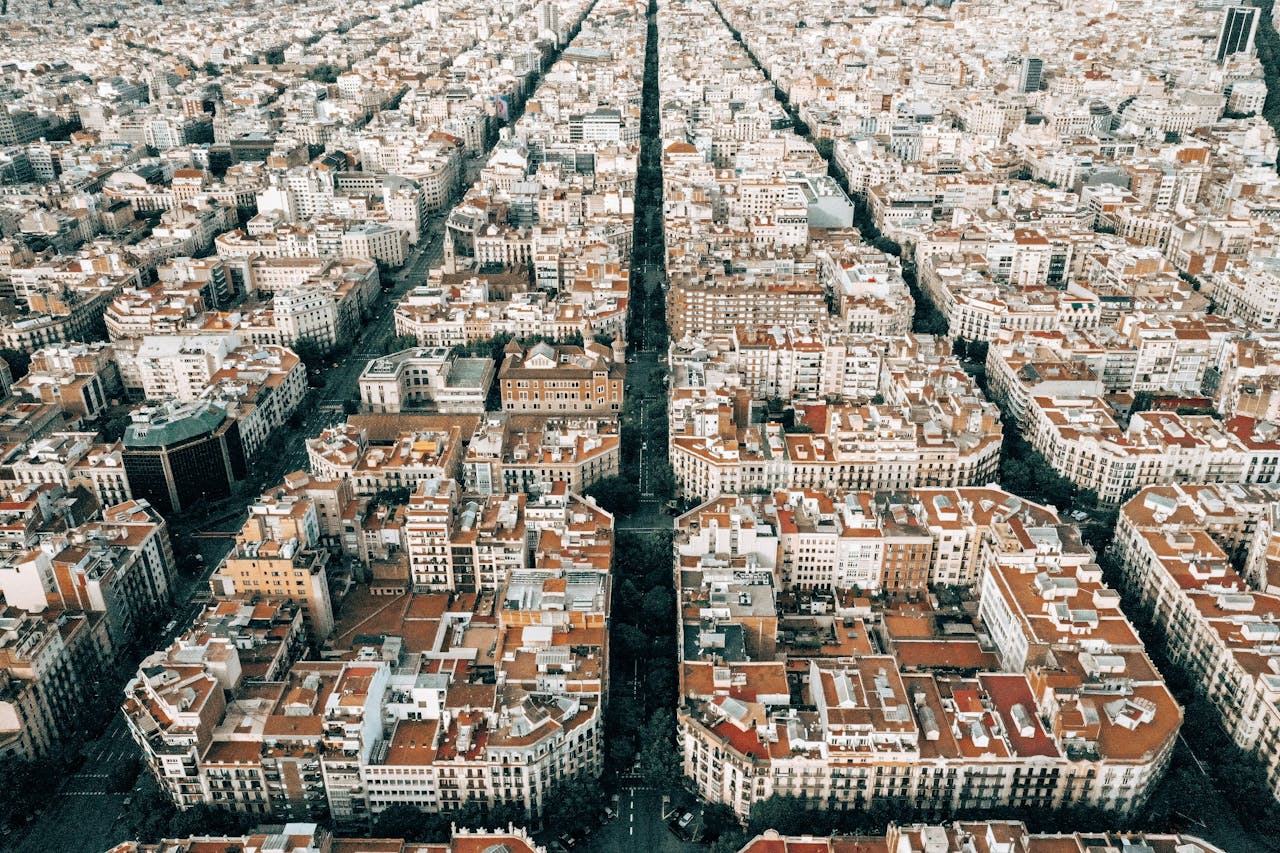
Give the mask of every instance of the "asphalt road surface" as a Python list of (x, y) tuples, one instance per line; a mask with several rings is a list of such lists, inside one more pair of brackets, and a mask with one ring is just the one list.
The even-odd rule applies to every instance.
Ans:
[(690, 853), (704, 848), (681, 840), (667, 827), (662, 814), (662, 796), (655, 790), (643, 788), (630, 788), (621, 790), (616, 808), (617, 815), (602, 828), (574, 846), (574, 850), (582, 850), (588, 853), (634, 853), (639, 850), (648, 853)]
[(86, 746), (84, 762), (79, 772), (69, 777), (35, 823), (15, 847), (9, 848), (22, 853), (100, 853), (126, 839), (125, 823), (116, 819), (122, 812), (127, 793), (108, 793), (113, 779), (130, 771), (138, 749), (129, 735), (122, 717), (117, 713), (100, 737)]

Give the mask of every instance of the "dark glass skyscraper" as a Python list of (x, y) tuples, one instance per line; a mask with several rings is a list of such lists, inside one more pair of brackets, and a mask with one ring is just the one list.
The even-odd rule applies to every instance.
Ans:
[(1043, 61), (1036, 57), (1025, 57), (1022, 61), (1020, 77), (1020, 87), (1022, 92), (1035, 92), (1040, 90), (1043, 73)]
[(1216, 61), (1221, 65), (1230, 56), (1242, 53), (1252, 53), (1254, 46), (1254, 40), (1259, 20), (1260, 9), (1249, 6), (1233, 6), (1225, 10), (1215, 55)]

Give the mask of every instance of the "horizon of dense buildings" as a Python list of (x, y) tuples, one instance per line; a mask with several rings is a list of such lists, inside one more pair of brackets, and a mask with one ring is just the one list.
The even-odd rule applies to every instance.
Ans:
[[(1167, 765), (1182, 716), (1128, 618), (1149, 617), (1280, 798), (1272, 525), (1280, 460), (1280, 145), (1266, 115), (1274, 23), (1247, 4), (1205, 4), (873, 6), (662, 0), (648, 45), (645, 3), (630, 0), (375, 2), (357, 10), (321, 0), (253, 10), (194, 0), (177, 17), (155, 4), (88, 5), (81, 16), (52, 16), (34, 0), (9, 0), (0, 78), (0, 348), (31, 355), (0, 366), (0, 754), (51, 755), (102, 701), (91, 675), (146, 635), (171, 604), (175, 560), (166, 522), (220, 500), (246, 511), (210, 579), (216, 603), (136, 671), (125, 705), (149, 767), (178, 805), (223, 804), (262, 817), (362, 823), (394, 803), (448, 812), (473, 799), (539, 811), (555, 781), (602, 767), (614, 519), (583, 494), (641, 457), (642, 483), (675, 481), (676, 546), (681, 754), (690, 785), (741, 815), (771, 793), (806, 793), (837, 807), (914, 802), (933, 810), (1090, 805), (1128, 816), (1142, 805)], [(998, 487), (1013, 435), (1075, 488), (1068, 506), (1044, 507)], [(885, 846), (1098, 847), (1114, 839), (1033, 840), (988, 827), (900, 830)], [(242, 491), (285, 436), (308, 463), (253, 499)], [(356, 382), (312, 413), (322, 359)], [(630, 368), (627, 340), (643, 340), (663, 367)], [(1106, 565), (1142, 611), (1125, 615), (1098, 564)], [(1095, 554), (1091, 543), (1110, 512), (1119, 516), (1109, 553)], [(644, 103), (646, 50), (657, 50), (656, 102)], [(669, 341), (633, 309), (662, 303)], [(633, 244), (658, 223), (665, 252)], [(640, 138), (642, 109), (659, 117), (657, 138)], [(657, 154), (662, 186), (643, 187)]]

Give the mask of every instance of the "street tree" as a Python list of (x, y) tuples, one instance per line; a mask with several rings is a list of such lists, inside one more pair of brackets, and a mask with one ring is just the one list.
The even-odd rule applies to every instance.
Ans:
[(603, 509), (615, 515), (626, 515), (635, 512), (639, 504), (639, 494), (635, 484), (620, 476), (613, 476), (600, 479), (584, 490), (587, 496), (594, 498)]
[(543, 814), (543, 824), (572, 835), (580, 835), (598, 824), (603, 816), (604, 804), (597, 782), (583, 774), (563, 781), (553, 787), (546, 799)]
[(674, 739), (675, 731), (674, 715), (669, 708), (661, 708), (653, 713), (640, 735), (639, 770), (647, 786), (665, 791), (672, 790), (678, 786), (682, 773), (682, 763), (676, 751)]

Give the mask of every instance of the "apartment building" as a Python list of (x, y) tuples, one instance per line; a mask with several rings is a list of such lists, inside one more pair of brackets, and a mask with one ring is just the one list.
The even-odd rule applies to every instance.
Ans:
[(1092, 329), (1100, 325), (1102, 308), (1099, 297), (1081, 284), (1069, 283), (1065, 289), (1044, 285), (1019, 285), (993, 273), (988, 258), (980, 254), (948, 254), (938, 253), (921, 262), (919, 273), (920, 283), (936, 307), (948, 320), (948, 336), (969, 340), (990, 341), (1006, 331), (1051, 331), (1059, 329)]
[[(1240, 394), (1230, 385), (1246, 376), (1265, 376), (1265, 366), (1252, 364), (1251, 354), (1262, 355), (1270, 345), (1269, 339), (1245, 340), (1248, 332), (1240, 323), (1219, 317), (1163, 317), (1141, 312), (1127, 315), (1110, 329), (1087, 332), (1035, 331), (1005, 333), (989, 347), (986, 359), (991, 393), (1013, 411), (1020, 424), (1025, 420), (1029, 398), (1036, 396), (1061, 397), (1101, 396), (1114, 391), (1193, 397), (1217, 391), (1223, 402)], [(1228, 376), (1228, 388), (1222, 388), (1222, 375), (1233, 370), (1241, 371)], [(1243, 349), (1247, 363), (1242, 367), (1239, 360)]]
[(31, 562), (18, 565), (11, 597), (10, 576), (3, 579), (7, 601), (34, 610), (39, 601), (36, 583), (40, 583), (48, 606), (73, 611), (105, 614), (106, 629), (112, 648), (124, 648), (169, 610), (177, 571), (166, 520), (143, 499), (104, 508), (100, 519), (81, 524), (62, 536), (46, 538), (41, 551), (31, 555)]
[(576, 283), (561, 275), (562, 269), (572, 266), (566, 252), (557, 252), (554, 287), (565, 288), (555, 295), (542, 291), (516, 290), (499, 302), (497, 289), (491, 294), (489, 288), (495, 277), (487, 278), (482, 285), (474, 279), (460, 287), (420, 286), (407, 293), (396, 306), (394, 317), (397, 334), (413, 337), (421, 347), (451, 346), (487, 340), (501, 333), (517, 338), (540, 336), (550, 339), (562, 339), (576, 334), (588, 338), (600, 333), (625, 338), (628, 301), (626, 280), (621, 278), (603, 282), (604, 286), (573, 289)]
[(1280, 261), (1270, 257), (1254, 257), (1244, 264), (1234, 264), (1221, 271), (1207, 276), (1214, 299), (1225, 316), (1239, 319), (1252, 328), (1269, 331), (1280, 329)]
[(109, 507), (132, 499), (132, 492), (124, 465), (122, 443), (104, 444), (96, 442), (97, 433), (59, 433), (46, 433), (27, 442), (10, 444), (0, 462), (0, 471), (19, 484), (55, 484), (68, 490), (83, 486), (95, 497), (100, 507)]
[(76, 743), (89, 719), (90, 709), (102, 701), (99, 675), (142, 629), (167, 610), (175, 567), (164, 520), (144, 502), (129, 502), (107, 509), (99, 519), (74, 524), (58, 510), (67, 497), (62, 487), (46, 484), (14, 493), (5, 504), (3, 549), (0, 553), (0, 590), (6, 603), (0, 622), (0, 753), (35, 759), (56, 746)]
[(1273, 699), (1277, 688), (1273, 634), (1277, 630), (1280, 605), (1274, 576), (1276, 493), (1274, 487), (1200, 484), (1148, 486), (1122, 505), (1112, 548), (1125, 587), (1163, 633), (1171, 661), (1180, 666), (1220, 715), (1222, 726), (1236, 744), (1253, 755), (1264, 769), (1273, 795), (1280, 799), (1280, 717)]
[(777, 397), (785, 400), (839, 397), (848, 400), (868, 400), (879, 393), (881, 366), (890, 339), (870, 334), (850, 334), (819, 326), (808, 331), (771, 326), (765, 329), (741, 327), (726, 335), (701, 335), (670, 342), (668, 353), (674, 388), (697, 387), (744, 386), (757, 398)]
[(35, 758), (46, 754), (58, 743), (74, 741), (86, 720), (86, 710), (100, 697), (94, 686), (95, 676), (112, 661), (113, 648), (107, 633), (104, 613), (68, 612), (51, 609), (33, 613), (8, 604), (0, 612), (0, 754), (22, 758)]
[(114, 327), (113, 339), (144, 336), (154, 331), (160, 334), (238, 334), (245, 342), (291, 346), (305, 340), (327, 351), (351, 339), (358, 332), (380, 290), (378, 267), (373, 261), (355, 258), (322, 258), (311, 256), (260, 257), (251, 253), (245, 257), (226, 256), (225, 267), (233, 288), (250, 296), (252, 300), (228, 310), (216, 310), (203, 298), (198, 304), (191, 295), (173, 297), (169, 287), (152, 294), (125, 293), (114, 302), (108, 319)]
[(162, 281), (145, 288), (124, 290), (114, 297), (106, 308), (104, 316), (108, 337), (114, 342), (130, 339), (139, 339), (149, 335), (167, 335), (179, 333), (197, 322), (207, 308), (202, 286)]
[[(235, 836), (199, 836), (165, 839), (155, 844), (132, 841), (122, 842), (105, 853), (163, 853), (168, 850), (182, 849), (194, 852), (206, 844), (223, 851), (232, 847), (251, 853), (268, 850), (277, 850), (281, 853), (323, 853), (328, 850), (337, 853), (355, 853), (372, 843), (367, 839), (336, 836), (318, 824), (304, 820), (294, 820), (283, 825), (280, 832), (259, 832)], [(427, 846), (434, 853), (471, 853), (499, 848), (515, 853), (546, 853), (546, 849), (535, 842), (525, 829), (512, 827), (505, 830), (497, 829), (491, 831), (456, 828), (449, 842)], [(380, 839), (373, 843), (388, 853), (413, 853), (424, 848), (420, 843), (399, 839)]]
[[(308, 607), (263, 591), (248, 601), (238, 597), (213, 605), (193, 630), (145, 661), (125, 691), (124, 714), (154, 776), (180, 808), (207, 802), (265, 818), (304, 820), (325, 816), (342, 825), (360, 825), (395, 803), (446, 813), (471, 802), (512, 804), (537, 814), (557, 781), (583, 774), (597, 775), (602, 767), (612, 518), (590, 505), (562, 494), (541, 502), (530, 514), (529, 539), (521, 529), (521, 549), (533, 543), (531, 560), (471, 594), (401, 592), (398, 596), (354, 594), (329, 641), (339, 661), (297, 660)], [(257, 515), (260, 524), (292, 529), (303, 516), (282, 507)], [(483, 562), (483, 536), (470, 543)]]
[(989, 348), (986, 362), (989, 392), (994, 399), (1001, 402), (1019, 425), (1026, 424), (1030, 418), (1033, 398), (1065, 398), (1100, 397), (1109, 390), (1096, 370), (1087, 363), (1073, 358), (1071, 352), (1063, 353), (1054, 334), (1020, 333), (1010, 341), (993, 343)]
[(740, 327), (767, 328), (775, 324), (787, 329), (818, 321), (827, 314), (826, 294), (815, 271), (790, 271), (780, 265), (761, 264), (730, 274), (712, 268), (695, 270), (688, 273), (673, 271), (667, 298), (667, 316), (672, 338), (679, 340), (692, 333), (729, 333)]
[(1280, 359), (1276, 358), (1280, 341), (1273, 335), (1256, 335), (1249, 339), (1231, 341), (1226, 346), (1220, 363), (1215, 400), (1216, 407), (1227, 417), (1239, 415), (1256, 419), (1274, 421), (1280, 418), (1280, 398), (1277, 394)]
[(473, 433), (462, 461), (461, 477), (467, 492), (488, 495), (498, 492), (525, 492), (535, 496), (550, 492), (555, 484), (562, 484), (567, 491), (578, 494), (598, 480), (616, 475), (619, 470), (621, 440), (617, 421), (612, 419), (515, 416), (500, 413), (487, 416)]
[(316, 508), (320, 543), (330, 549), (365, 562), (369, 558), (361, 543), (369, 505), (367, 500), (354, 494), (349, 479), (323, 479), (304, 470), (299, 470), (285, 475), (283, 481), (265, 494), (274, 495), (278, 501), (290, 495), (307, 498)]
[(932, 853), (956, 853), (967, 850), (980, 850), (1001, 853), (1020, 851), (1027, 853), (1085, 853), (1096, 850), (1114, 851), (1137, 850), (1176, 850), (1185, 853), (1222, 853), (1219, 847), (1198, 837), (1182, 833), (1141, 833), (1104, 831), (1094, 828), (1066, 833), (1032, 833), (1021, 823), (1013, 821), (957, 821), (947, 824), (891, 824), (882, 835), (855, 838), (849, 837), (780, 836), (775, 830), (769, 830), (747, 843), (739, 853), (838, 853), (852, 845), (867, 843), (878, 849)]
[(715, 508), (707, 526), (689, 532), (690, 540), (709, 554), (727, 547), (736, 539), (751, 557), (751, 564), (771, 573), (777, 587), (826, 594), (854, 591), (917, 595), (933, 585), (976, 587), (982, 573), (982, 543), (995, 526), (1017, 515), (1027, 524), (1052, 525), (1059, 521), (1051, 509), (1033, 504), (994, 487), (950, 489), (914, 489), (902, 492), (877, 492), (850, 490), (784, 489), (765, 496), (722, 496), (703, 506)]
[(301, 607), (310, 635), (318, 641), (327, 640), (335, 625), (330, 589), (331, 551), (322, 545), (317, 505), (305, 496), (271, 493), (250, 506), (249, 516), (238, 533), (232, 550), (209, 581), (216, 594), (245, 597), (258, 596), (287, 600)]
[(191, 402), (201, 398), (208, 387), (212, 376), (219, 371), (231, 352), (239, 347), (241, 342), (238, 335), (150, 335), (142, 338), (134, 360), (141, 393), (147, 400)]
[(530, 565), (529, 532), (524, 513), (527, 497), (519, 493), (503, 493), (461, 503), (457, 482), (450, 480), (437, 480), (423, 483), (411, 498), (404, 517), (404, 535), (410, 582), (415, 590), (426, 591), (450, 590), (477, 591), (497, 588), (510, 573)]
[(462, 432), (458, 425), (451, 426), (446, 430), (413, 430), (401, 432), (390, 442), (369, 442), (367, 431), (349, 422), (323, 430), (319, 436), (306, 441), (310, 470), (321, 479), (350, 481), (354, 494), (372, 496), (387, 490), (404, 489), (413, 492), (424, 481), (456, 478), (462, 454)]
[(273, 345), (252, 345), (240, 347), (228, 353), (218, 370), (211, 375), (201, 396), (224, 406), (236, 419), (244, 455), (250, 459), (255, 459), (273, 434), (287, 425), (302, 403), (308, 391), (307, 370), (301, 359), (291, 349)]
[(59, 484), (69, 490), (77, 486), (86, 486), (97, 499), (101, 507), (108, 507), (129, 500), (131, 491), (121, 454), (121, 444), (108, 445), (99, 443), (97, 433), (54, 432), (25, 443), (9, 447), (0, 463), (0, 469), (19, 484)]
[[(815, 591), (802, 599), (768, 567), (773, 541), (793, 537), (793, 577), (801, 575), (819, 525), (796, 525), (778, 508), (776, 522), (726, 498), (706, 504), (678, 519), (676, 545), (682, 705), (677, 713), (685, 774), (701, 796), (747, 814), (753, 803), (775, 794), (791, 794), (845, 809), (900, 802), (938, 812), (1003, 805), (1052, 808), (1078, 803), (1125, 814), (1141, 806), (1168, 764), (1182, 715), (1151, 662), (1073, 526), (1059, 524), (1042, 510), (1007, 507), (978, 544), (978, 617), (945, 616), (924, 599), (906, 605), (900, 595), (882, 606)], [(842, 551), (849, 569), (871, 552), (851, 542)], [(912, 557), (904, 553), (882, 571), (911, 567)], [(978, 640), (979, 630), (992, 635), (996, 651)]]
[(1274, 483), (1280, 451), (1274, 424), (1241, 416), (1225, 422), (1206, 415), (1180, 415), (1162, 410), (1133, 413), (1126, 428), (1118, 423), (1112, 409), (1099, 397), (1066, 398), (1034, 397), (1028, 403), (1026, 438), (1057, 471), (1081, 488), (1095, 491), (1101, 503), (1115, 505), (1148, 484), (1192, 482)]
[(113, 400), (119, 398), (122, 390), (120, 374), (114, 359), (114, 347), (105, 343), (74, 343), (56, 347), (47, 347), (32, 353), (28, 374), (12, 386), (14, 392), (30, 399), (59, 406), (71, 417), (90, 419), (98, 417)]
[[(298, 713), (251, 717), (255, 710), (272, 711), (265, 700), (271, 685), (283, 687), (306, 641), (301, 607), (277, 599), (259, 598), (253, 603), (230, 601), (213, 604), (197, 617), (195, 624), (168, 647), (146, 657), (134, 678), (125, 687), (123, 709), (125, 721), (159, 787), (182, 809), (205, 801), (263, 816), (276, 813), (294, 818), (323, 814), (324, 797), (308, 788), (308, 782), (319, 778), (313, 732), (307, 761), (306, 715)], [(266, 764), (274, 778), (269, 779), (262, 763), (249, 764), (247, 746), (260, 747), (248, 738), (270, 730), (277, 736)], [(307, 697), (305, 684), (314, 692), (320, 673), (333, 672), (339, 665), (315, 664), (295, 685), (294, 703), (300, 710)], [(227, 693), (254, 682), (263, 685), (228, 704)], [(244, 758), (238, 763), (229, 759), (237, 749)]]
[(995, 477), (1001, 439), (999, 414), (951, 358), (929, 338), (909, 338), (890, 345), (879, 363), (878, 392), (880, 401), (863, 404), (794, 402), (794, 421), (803, 428), (788, 432), (780, 422), (751, 423), (750, 395), (732, 402), (720, 395), (674, 391), (671, 409), (671, 463), (683, 492), (705, 500), (718, 494), (787, 487), (825, 487), (885, 489), (986, 484)]
[(49, 346), (72, 341), (98, 340), (104, 310), (114, 292), (114, 287), (87, 284), (75, 289), (76, 296), (68, 301), (42, 293), (30, 295), (31, 310), (19, 317), (7, 316), (0, 318), (0, 347), (30, 352)]

